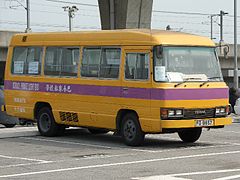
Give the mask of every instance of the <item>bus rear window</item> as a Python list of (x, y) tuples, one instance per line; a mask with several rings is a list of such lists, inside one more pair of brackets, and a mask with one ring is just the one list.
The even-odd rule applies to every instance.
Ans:
[(15, 47), (13, 53), (12, 63), (12, 67), (11, 70), (12, 74), (33, 75), (39, 75), (41, 71), (41, 64), (42, 52), (42, 48), (40, 47)]

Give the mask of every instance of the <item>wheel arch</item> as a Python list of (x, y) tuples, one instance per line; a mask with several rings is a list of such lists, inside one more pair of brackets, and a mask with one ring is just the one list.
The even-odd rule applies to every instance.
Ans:
[[(130, 109), (120, 109), (117, 114), (116, 119), (116, 130), (119, 134), (121, 132), (121, 128), (122, 120), (125, 115), (129, 113), (134, 113), (137, 117), (139, 119), (138, 113), (134, 110)], [(140, 125), (140, 122), (139, 123)]]
[(34, 111), (34, 119), (38, 118), (37, 117), (37, 115), (41, 108), (42, 109), (43, 107), (47, 107), (51, 109), (52, 111), (52, 108), (50, 104), (46, 102), (38, 102), (35, 104)]

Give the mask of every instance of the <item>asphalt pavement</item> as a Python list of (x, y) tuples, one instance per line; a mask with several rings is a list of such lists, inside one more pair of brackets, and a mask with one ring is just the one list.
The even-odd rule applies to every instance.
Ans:
[(96, 180), (126, 179), (145, 180), (168, 179), (205, 179), (203, 180), (214, 179), (222, 180), (229, 179), (240, 179), (240, 123), (234, 123), (221, 129), (204, 130), (200, 139), (198, 142), (188, 144), (181, 142), (177, 134), (163, 134), (147, 135), (145, 142), (141, 147), (129, 147), (123, 144), (121, 138), (110, 133), (103, 135), (93, 135), (84, 129), (78, 128), (71, 128), (67, 130), (64, 136), (58, 137), (44, 137), (40, 136), (35, 126), (31, 127), (23, 127), (17, 126), (11, 129), (0, 127), (0, 179), (42, 179), (67, 179)]

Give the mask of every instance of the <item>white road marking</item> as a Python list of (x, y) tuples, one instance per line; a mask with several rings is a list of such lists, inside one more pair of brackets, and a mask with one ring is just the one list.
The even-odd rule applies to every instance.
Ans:
[(223, 173), (232, 172), (236, 172), (240, 171), (240, 169), (226, 169), (224, 170), (209, 171), (206, 171), (195, 172), (187, 173), (174, 174), (170, 174), (170, 176), (186, 176), (195, 175), (210, 174)]
[(240, 175), (232, 175), (234, 176), (229, 176), (215, 179), (212, 180), (230, 180), (240, 178)]
[(99, 145), (93, 144), (80, 143), (76, 142), (66, 141), (60, 141), (49, 139), (41, 138), (37, 138), (23, 137), (19, 137), (23, 139), (33, 140), (40, 141), (51, 142), (64, 144), (79, 145), (92, 147), (103, 148), (108, 149), (112, 149), (112, 147)]
[(113, 147), (100, 145), (93, 144), (81, 143), (77, 142), (65, 141), (59, 141), (50, 139), (40, 138), (24, 137), (20, 137), (18, 138), (32, 140), (40, 141), (51, 142), (65, 144), (80, 145), (92, 147), (99, 147), (107, 149), (122, 148), (127, 149), (132, 151), (147, 152), (152, 153), (157, 151), (149, 150), (139, 149), (133, 148), (129, 148), (118, 146), (120, 147), (116, 146), (111, 146)]
[[(172, 151), (176, 151), (176, 149), (164, 150), (156, 150), (142, 149), (130, 148), (119, 146), (115, 146), (109, 147), (111, 146), (105, 146), (93, 144), (81, 143), (77, 142), (65, 141), (61, 141), (49, 139), (41, 138), (24, 137), (20, 137), (18, 138), (24, 139), (40, 141), (51, 142), (65, 144), (80, 145), (92, 147), (99, 147), (109, 149), (119, 148), (123, 148), (128, 150), (140, 152), (155, 153), (165, 152)], [(224, 147), (228, 145), (214, 145), (214, 146), (196, 147), (184, 147), (180, 149), (204, 149), (209, 148)], [(229, 144), (228, 142), (229, 146), (231, 146), (240, 145), (240, 144), (233, 143), (235, 144)], [(167, 138), (170, 139), (174, 139), (172, 138)], [(179, 150), (178, 148), (177, 150)]]
[(138, 155), (135, 153), (136, 154), (131, 153), (133, 154), (127, 154), (111, 155), (98, 156), (88, 157), (78, 158), (71, 160), (66, 160), (50, 161), (43, 162), (29, 163), (16, 164), (12, 165), (0, 166), (0, 168), (18, 167), (19, 166), (28, 166), (35, 165), (44, 164), (57, 163), (68, 162), (84, 160), (93, 159), (97, 159), (112, 158), (116, 157), (129, 156)]
[(41, 164), (54, 163), (51, 161), (47, 161), (49, 162), (44, 162), (30, 163), (16, 164), (12, 165), (0, 166), (0, 168), (7, 168), (14, 167), (27, 166), (37, 165)]
[(127, 148), (123, 148), (126, 149), (133, 151), (146, 152), (151, 153), (162, 152), (164, 151), (157, 151), (153, 150), (141, 149)]
[(189, 179), (183, 178), (173, 177), (166, 175), (162, 175), (158, 176), (152, 176), (140, 178), (130, 178), (133, 180), (191, 180)]
[(235, 131), (223, 130), (224, 132), (233, 133), (240, 134), (240, 132)]
[(30, 161), (42, 162), (47, 163), (51, 162), (52, 161), (48, 161), (36, 159), (27, 158), (21, 157), (17, 157), (2, 155), (0, 155), (0, 158), (12, 159), (16, 159)]
[[(119, 148), (123, 148), (128, 150), (140, 152), (154, 153), (167, 152), (172, 151), (176, 151), (176, 149), (164, 150), (153, 150), (145, 149), (129, 148), (121, 146), (115, 146), (109, 147), (111, 146), (105, 146), (93, 144), (81, 143), (77, 142), (65, 141), (60, 141), (49, 139), (41, 138), (23, 137), (19, 137), (19, 138), (31, 140), (43, 141), (47, 142), (51, 142), (65, 144), (80, 145), (92, 147), (99, 147), (109, 149)], [(181, 148), (182, 150), (189, 149), (201, 149), (214, 148), (218, 147), (235, 146), (240, 146), (240, 144), (236, 143), (224, 143), (220, 145), (207, 146), (201, 147), (203, 146), (185, 147)], [(213, 142), (202, 141), (200, 142), (205, 143), (211, 143)], [(176, 139), (174, 138), (166, 138), (169, 139)], [(179, 150), (178, 148), (177, 151)]]
[(186, 156), (182, 156), (165, 158), (155, 159), (151, 159), (135, 161), (131, 161), (116, 163), (102, 164), (96, 165), (84, 166), (68, 168), (57, 169), (42, 171), (29, 172), (16, 174), (1, 175), (0, 178), (17, 177), (22, 176), (26, 176), (33, 175), (50, 173), (59, 172), (70, 171), (77, 170), (88, 169), (97, 168), (114, 166), (127, 165), (145, 163), (156, 162), (160, 161), (175, 160), (192, 158), (205, 157), (223, 155), (232, 154), (236, 154), (240, 153), (240, 151), (229, 151), (227, 152), (214, 153), (202, 154), (192, 155)]
[[(148, 180), (145, 178), (153, 177), (157, 178), (155, 179), (157, 180), (159, 176), (160, 177), (164, 177), (165, 179), (172, 178), (178, 176), (188, 176), (197, 175), (214, 174), (224, 173), (233, 172), (239, 172), (240, 170), (240, 169), (227, 169), (225, 170), (208, 171), (204, 171), (196, 172), (186, 173), (172, 174), (164, 175), (156, 176), (142, 177), (138, 177), (132, 178), (130, 179), (139, 180)], [(240, 175), (238, 175), (234, 176), (224, 177), (227, 178), (234, 179), (235, 177), (235, 179), (240, 177)], [(219, 179), (214, 179), (217, 180), (229, 180), (227, 179), (217, 178)]]
[(216, 148), (227, 147), (236, 146), (240, 146), (240, 143), (224, 143), (219, 145), (203, 146), (190, 146), (182, 147), (178, 149), (174, 149), (162, 150), (149, 150), (133, 149), (133, 150), (146, 152), (153, 153), (168, 152), (176, 151), (185, 150), (198, 150), (205, 149)]

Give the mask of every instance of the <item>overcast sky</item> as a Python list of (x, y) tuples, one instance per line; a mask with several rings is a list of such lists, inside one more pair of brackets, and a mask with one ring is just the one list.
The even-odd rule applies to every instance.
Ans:
[[(158, 11), (182, 12), (191, 13), (218, 14), (221, 9), (222, 10), (230, 14), (224, 17), (224, 38), (225, 42), (232, 43), (233, 41), (233, 17), (229, 15), (233, 15), (233, 4), (234, 0), (165, 0), (154, 0), (152, 19), (152, 28), (157, 29), (165, 29), (168, 24), (175, 30), (192, 33), (210, 37), (210, 20), (209, 15), (200, 15), (182, 14), (162, 12), (155, 12)], [(48, 0), (30, 0), (31, 8), (31, 25), (32, 31), (68, 31), (68, 19), (67, 12), (63, 11), (62, 7), (68, 5), (74, 5), (74, 4), (55, 2), (51, 2)], [(26, 27), (26, 10), (22, 7), (19, 4), (16, 0), (0, 0), (0, 30), (24, 31)], [(76, 5), (79, 9), (73, 21), (73, 30), (97, 29), (101, 29), (100, 22), (99, 12), (97, 6), (88, 6), (77, 4)], [(219, 41), (219, 25), (217, 24), (219, 21), (218, 17), (214, 17), (214, 32), (215, 42)], [(98, 5), (97, 0), (61, 0), (76, 3), (84, 3)], [(240, 44), (240, 17), (238, 19), (238, 41)], [(238, 1), (238, 15), (240, 16), (240, 1)], [(25, 6), (25, 0), (17, 0), (21, 3)]]

